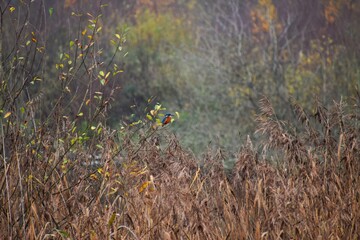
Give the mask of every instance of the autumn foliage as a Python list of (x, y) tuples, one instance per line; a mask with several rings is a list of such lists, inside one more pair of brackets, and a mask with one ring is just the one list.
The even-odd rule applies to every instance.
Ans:
[[(290, 1), (255, 0), (249, 1), (162, 0), (110, 1), (101, 0), (23, 1), (7, 0), (0, 3), (0, 239), (358, 239), (360, 231), (360, 131), (359, 58), (359, 4), (355, 1), (294, 0)], [(167, 113), (173, 113), (173, 120), (163, 126), (160, 119)]]

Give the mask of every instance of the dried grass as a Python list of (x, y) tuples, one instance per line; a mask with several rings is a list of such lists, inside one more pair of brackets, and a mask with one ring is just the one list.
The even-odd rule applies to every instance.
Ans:
[[(175, 137), (163, 130), (137, 141), (125, 136), (119, 144), (113, 133), (105, 131), (93, 141), (104, 143), (104, 147), (100, 152), (91, 146), (76, 146), (76, 152), (66, 139), (60, 144), (49, 129), (38, 133), (36, 141), (31, 145), (18, 136), (3, 140), (8, 150), (7, 161), (2, 160), (0, 180), (1, 192), (0, 199), (1, 205), (0, 238), (53, 239), (69, 238), (74, 239), (358, 239), (360, 232), (360, 192), (359, 105), (355, 103), (350, 106), (342, 102), (336, 103), (328, 110), (318, 103), (315, 115), (309, 114), (293, 102), (293, 108), (299, 117), (297, 122), (289, 123), (278, 119), (268, 100), (261, 100), (261, 112), (257, 120), (259, 124), (258, 132), (264, 136), (261, 147), (255, 149), (250, 139), (239, 151), (235, 166), (230, 174), (225, 173), (222, 163), (223, 158), (221, 154), (208, 153), (199, 159), (183, 149)], [(281, 167), (269, 161), (271, 150), (281, 154)], [(92, 163), (95, 153), (101, 156), (95, 168)]]

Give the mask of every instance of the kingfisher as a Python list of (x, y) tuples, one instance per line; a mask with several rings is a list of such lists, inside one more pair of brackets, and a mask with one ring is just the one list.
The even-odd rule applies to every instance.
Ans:
[(172, 116), (175, 116), (172, 114), (169, 113), (165, 114), (165, 115), (161, 122), (162, 123), (162, 127), (163, 126), (171, 122)]

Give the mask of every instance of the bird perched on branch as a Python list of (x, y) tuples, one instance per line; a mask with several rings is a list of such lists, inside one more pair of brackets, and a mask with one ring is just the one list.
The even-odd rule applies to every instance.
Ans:
[(165, 115), (161, 122), (162, 123), (162, 127), (163, 126), (171, 122), (172, 116), (175, 116), (172, 114), (169, 113), (165, 114)]

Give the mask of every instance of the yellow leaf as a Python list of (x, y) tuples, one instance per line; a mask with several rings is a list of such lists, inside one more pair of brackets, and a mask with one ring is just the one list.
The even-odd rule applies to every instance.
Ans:
[(148, 181), (144, 182), (139, 188), (139, 193), (143, 192), (148, 186), (150, 182)]
[(98, 180), (98, 178), (96, 174), (92, 174), (91, 173), (90, 178), (94, 180)]
[(10, 12), (13, 12), (15, 9), (16, 8), (12, 6), (9, 8)]
[(156, 124), (159, 126), (163, 126), (162, 125), (161, 119), (157, 118), (156, 120)]
[(157, 111), (160, 110), (161, 106), (160, 104), (156, 104), (154, 108), (156, 112)]
[(105, 77), (106, 78), (108, 78), (110, 74), (110, 72), (108, 72)]
[(152, 116), (156, 116), (157, 112), (158, 111), (152, 110), (151, 109), (150, 113)]
[(12, 113), (11, 112), (7, 112), (4, 116), (4, 119), (8, 118)]
[(176, 115), (179, 120), (180, 116), (179, 112), (175, 112)]

